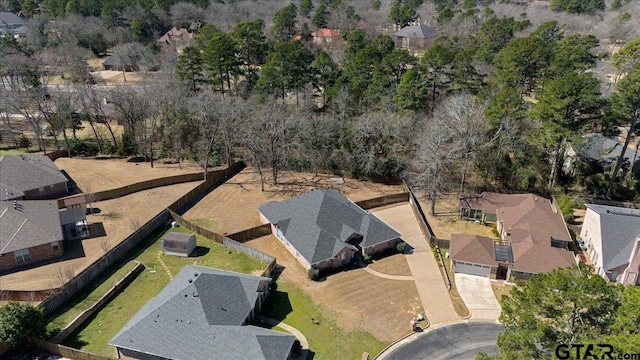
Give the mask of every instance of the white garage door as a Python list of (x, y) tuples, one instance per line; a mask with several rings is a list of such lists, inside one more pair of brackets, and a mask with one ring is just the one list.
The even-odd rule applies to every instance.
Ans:
[(491, 270), (490, 266), (470, 263), (459, 261), (455, 261), (455, 273), (461, 273), (480, 276), (489, 277)]

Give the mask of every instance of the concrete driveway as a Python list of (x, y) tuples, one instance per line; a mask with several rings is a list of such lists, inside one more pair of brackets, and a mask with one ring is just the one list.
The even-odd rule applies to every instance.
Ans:
[(471, 319), (475, 320), (490, 321), (497, 321), (501, 312), (501, 308), (491, 288), (490, 279), (485, 277), (455, 273), (455, 281), (458, 291), (471, 313)]

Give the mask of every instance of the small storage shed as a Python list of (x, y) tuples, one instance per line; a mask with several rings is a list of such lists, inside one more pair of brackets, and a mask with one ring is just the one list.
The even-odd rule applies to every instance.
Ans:
[(196, 247), (196, 239), (194, 234), (190, 234), (173, 232), (169, 232), (164, 236), (162, 244), (163, 250), (165, 254), (186, 257), (190, 256), (190, 255)]

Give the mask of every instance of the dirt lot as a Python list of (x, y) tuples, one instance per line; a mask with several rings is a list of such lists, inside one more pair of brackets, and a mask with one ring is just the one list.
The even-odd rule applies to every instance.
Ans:
[(259, 175), (256, 169), (248, 167), (224, 184), (213, 191), (186, 213), (185, 217), (190, 220), (196, 220), (198, 224), (218, 233), (231, 233), (260, 225), (258, 208), (261, 204), (271, 201), (278, 201), (319, 188), (333, 188), (351, 200), (358, 201), (388, 194), (397, 193), (402, 191), (401, 187), (379, 184), (340, 177), (332, 175), (320, 175), (316, 177), (310, 173), (283, 172), (279, 177), (280, 184), (275, 186), (270, 183), (265, 184), (265, 191), (261, 193)]
[[(291, 282), (304, 291), (316, 301), (334, 312), (336, 324), (346, 331), (361, 329), (370, 333), (380, 341), (391, 342), (408, 333), (409, 321), (419, 313), (423, 313), (420, 299), (413, 281), (388, 280), (371, 275), (362, 269), (353, 269), (333, 274), (319, 282), (309, 280), (306, 271), (282, 245), (274, 236), (267, 236), (244, 243), (277, 258), (277, 262), (285, 268), (279, 280)], [(403, 255), (397, 254), (376, 261), (370, 266), (377, 271), (397, 275), (411, 275), (408, 265)]]
[(458, 195), (454, 194), (440, 197), (436, 203), (436, 217), (429, 213), (430, 209), (430, 201), (425, 197), (420, 197), (419, 201), (427, 217), (427, 220), (432, 228), (437, 238), (444, 239), (450, 239), (452, 233), (470, 234), (479, 235), (491, 238), (497, 238), (493, 231), (492, 227), (476, 224), (472, 221), (463, 220), (459, 218)]
[(191, 182), (143, 191), (115, 199), (94, 203), (94, 207), (100, 210), (99, 214), (89, 215), (87, 221), (91, 223), (102, 223), (107, 235), (83, 240), (81, 248), (77, 246), (75, 252), (83, 256), (6, 275), (0, 277), (0, 288), (10, 290), (38, 290), (59, 287), (65, 281), (81, 271), (123, 240), (132, 233), (134, 228), (145, 223), (174, 201), (201, 183), (202, 182)]
[(88, 158), (76, 157), (74, 158), (58, 158), (55, 163), (58, 167), (66, 172), (77, 184), (81, 190), (85, 193), (111, 189), (127, 185), (134, 183), (157, 178), (187, 173), (195, 173), (201, 171), (197, 164), (190, 162), (185, 162), (180, 170), (179, 164), (164, 164), (159, 161), (154, 163), (154, 167), (152, 169), (149, 163), (138, 163), (128, 162), (127, 159), (111, 159), (97, 160), (94, 158)]

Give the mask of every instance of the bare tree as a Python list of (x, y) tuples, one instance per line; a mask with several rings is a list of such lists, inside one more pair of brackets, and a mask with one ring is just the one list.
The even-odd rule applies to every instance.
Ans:
[(193, 110), (191, 121), (192, 127), (198, 132), (198, 138), (194, 144), (199, 163), (203, 170), (205, 181), (207, 178), (207, 173), (211, 155), (220, 130), (220, 126), (221, 112), (225, 105), (224, 96), (209, 92), (200, 92), (198, 96), (190, 99), (190, 106)]
[(299, 133), (301, 153), (308, 157), (314, 170), (315, 177), (317, 176), (320, 165), (330, 156), (332, 150), (338, 147), (336, 140), (338, 136), (339, 125), (335, 117), (328, 115), (311, 111), (308, 111), (302, 114), (301, 119)]
[(477, 152), (482, 144), (483, 140), (484, 128), (486, 121), (484, 114), (487, 104), (468, 94), (459, 94), (445, 99), (440, 106), (439, 118), (448, 129), (448, 131), (454, 134), (460, 150), (459, 157), (462, 161), (462, 166), (460, 188), (460, 192), (464, 193), (469, 160), (473, 161)]
[(416, 142), (416, 151), (413, 158), (413, 169), (409, 174), (411, 180), (417, 188), (421, 188), (428, 192), (431, 205), (429, 212), (435, 216), (436, 200), (444, 184), (443, 178), (445, 174), (453, 165), (453, 161), (458, 155), (460, 151), (460, 147), (455, 134), (447, 124), (447, 119), (446, 110), (437, 108), (432, 119), (425, 119), (422, 132), (418, 136)]

